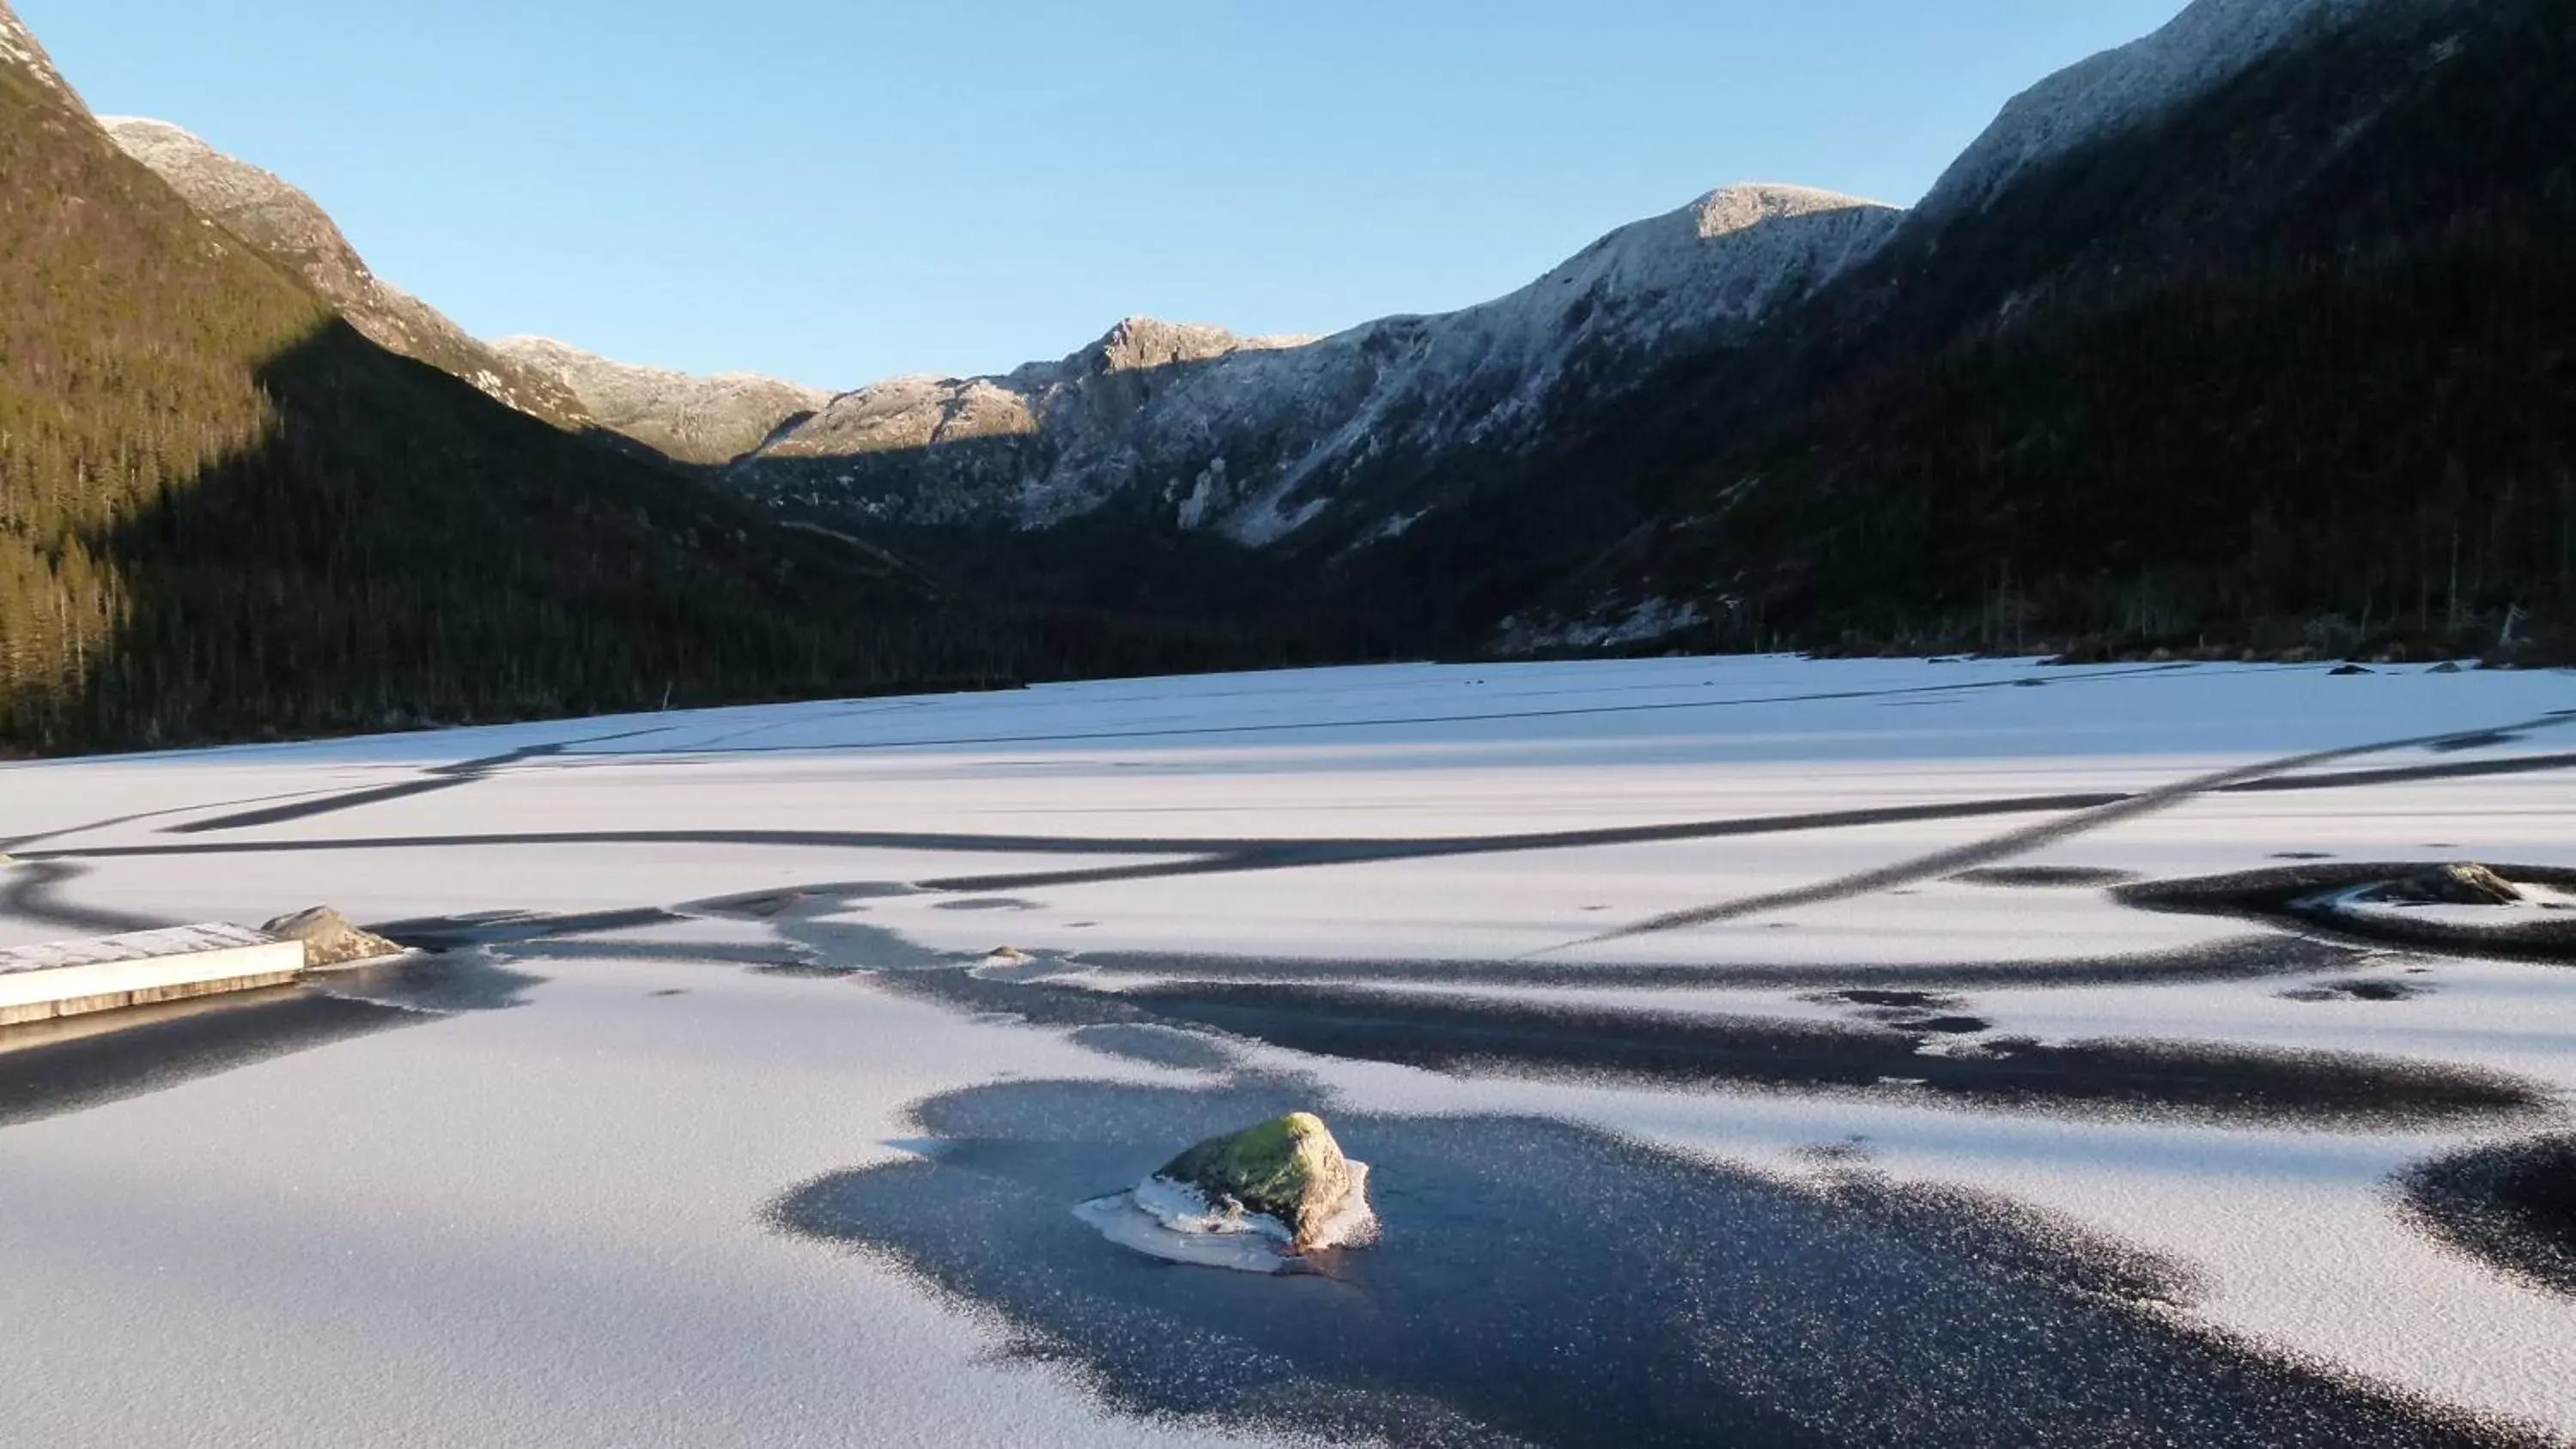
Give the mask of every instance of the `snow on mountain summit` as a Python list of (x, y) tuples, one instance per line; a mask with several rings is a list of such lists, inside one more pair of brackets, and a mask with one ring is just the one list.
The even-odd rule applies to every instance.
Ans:
[(2138, 41), (2095, 55), (2040, 82), (2008, 103), (1992, 126), (1947, 170), (1917, 210), (1918, 216), (1936, 221), (1984, 207), (2025, 172), (2125, 127), (2149, 124), (2249, 69), (2287, 43), (2399, 5), (2443, 5), (2466, 0), (2196, 0), (2167, 25)]

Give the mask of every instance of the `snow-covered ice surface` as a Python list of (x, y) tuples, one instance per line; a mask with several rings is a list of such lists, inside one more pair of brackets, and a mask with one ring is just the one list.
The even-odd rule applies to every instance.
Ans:
[[(2563, 1135), (2576, 1074), (2576, 968), (2535, 953), (2452, 956), (2253, 915), (2139, 909), (2120, 886), (2288, 868), (2298, 858), (2576, 868), (2576, 679), (2563, 674), (1743, 659), (1321, 671), (741, 709), (0, 768), (0, 946), (331, 904), (432, 954), (322, 986), (0, 1040), (0, 1443), (1183, 1444), (1216, 1439), (1737, 1443), (2472, 1442), (2576, 1437), (2576, 1299), (2432, 1233), (2398, 1186), (2408, 1169), (2467, 1147)], [(1373, 1178), (1384, 1240), (1298, 1278), (1154, 1264), (1074, 1219), (1193, 1141), (1297, 1106), (1322, 1110)]]

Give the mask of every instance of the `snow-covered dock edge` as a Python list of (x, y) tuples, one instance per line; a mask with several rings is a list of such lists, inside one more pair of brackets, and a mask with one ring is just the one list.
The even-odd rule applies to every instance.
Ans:
[(304, 943), (233, 925), (205, 924), (0, 951), (0, 1027), (287, 984), (302, 977), (307, 959)]

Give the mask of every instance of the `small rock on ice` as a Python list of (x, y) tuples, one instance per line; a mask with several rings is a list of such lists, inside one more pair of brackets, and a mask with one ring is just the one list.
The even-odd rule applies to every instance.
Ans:
[(2463, 863), (2435, 867), (2390, 884), (2379, 893), (2381, 900), (2400, 903), (2451, 905), (2516, 905), (2527, 899), (2520, 888), (2483, 864)]
[(354, 926), (327, 904), (271, 920), (261, 929), (271, 936), (301, 941), (305, 948), (305, 966), (308, 971), (403, 954), (405, 947)]
[(1075, 1212), (1114, 1241), (1173, 1261), (1267, 1273), (1287, 1271), (1304, 1255), (1320, 1249), (1361, 1245), (1374, 1236), (1376, 1221), (1366, 1199), (1367, 1165), (1348, 1159), (1321, 1118), (1301, 1112), (1193, 1146), (1131, 1191), (1084, 1203)]

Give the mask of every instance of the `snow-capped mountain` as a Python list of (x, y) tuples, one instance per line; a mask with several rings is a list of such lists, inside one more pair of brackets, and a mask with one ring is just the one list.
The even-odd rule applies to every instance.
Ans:
[(1787, 185), (1720, 189), (1686, 208), (1616, 231), (1518, 293), (1445, 316), (1387, 318), (1323, 339), (1239, 339), (1221, 329), (1130, 319), (1081, 353), (993, 378), (903, 378), (844, 395), (731, 470), (735, 481), (771, 501), (863, 518), (920, 523), (996, 523), (1036, 529), (1112, 507), (1263, 546), (1309, 529), (1358, 541), (1393, 536), (1457, 496), (1454, 485), (1477, 459), (1507, 458), (1543, 435), (1558, 410), (1617, 397), (1681, 355), (1729, 344), (1872, 253), (1902, 213), (1858, 199)]
[[(2576, 242), (2576, 9), (2559, 0), (2201, 0), (2155, 36), (2075, 66), (2017, 98), (1878, 256), (1760, 341), (1746, 363), (1671, 388), (1649, 425), (1580, 441), (1515, 501), (1574, 483), (1649, 501), (1650, 513), (1557, 573), (1542, 607), (1502, 604), (1517, 627), (1485, 634), (1542, 646), (1902, 641), (1910, 647), (2228, 647), (2489, 650), (2545, 612), (2576, 642), (2576, 603), (2563, 545), (2576, 527), (2566, 258)], [(1483, 536), (1449, 542), (1448, 559), (1503, 555)]]
[(832, 393), (746, 373), (702, 376), (615, 362), (552, 339), (522, 335), (499, 340), (491, 346), (513, 364), (571, 393), (598, 425), (643, 443), (675, 461), (703, 465), (725, 464), (755, 450), (786, 425), (815, 413), (831, 401)]
[(157, 174), (200, 212), (298, 274), (368, 338), (387, 349), (449, 372), (509, 406), (569, 429), (582, 429), (590, 422), (576, 397), (544, 374), (511, 361), (475, 339), (431, 306), (376, 277), (326, 212), (309, 195), (275, 175), (223, 153), (178, 126), (144, 117), (101, 117), (99, 123), (122, 150)]

